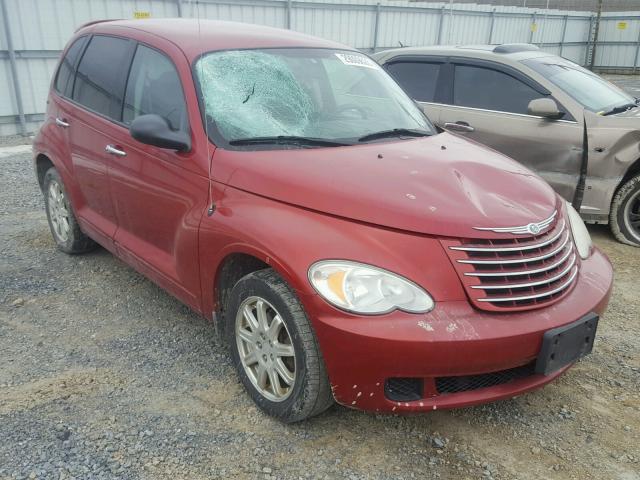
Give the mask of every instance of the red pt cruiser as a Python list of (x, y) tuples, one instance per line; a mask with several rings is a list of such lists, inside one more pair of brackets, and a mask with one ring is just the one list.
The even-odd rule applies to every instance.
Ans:
[(494, 151), (437, 130), (397, 84), (370, 58), (345, 46), (287, 31), (230, 23), (188, 20), (104, 21), (83, 27), (70, 39), (52, 83), (46, 120), (34, 143), (34, 162), (53, 236), (61, 251), (78, 254), (100, 244), (204, 316), (215, 321), (229, 348), (240, 379), (253, 399), (266, 412), (289, 423), (320, 413), (334, 402), (371, 411), (415, 412), (470, 405), (517, 395), (551, 381), (592, 348), (598, 318), (607, 307), (613, 274), (607, 258), (594, 246), (578, 214), (535, 174)]

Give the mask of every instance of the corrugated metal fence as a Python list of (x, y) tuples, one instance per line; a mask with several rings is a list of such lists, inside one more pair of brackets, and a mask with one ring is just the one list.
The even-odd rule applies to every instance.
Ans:
[[(166, 17), (196, 17), (238, 21), (287, 28), (341, 42), (369, 52), (406, 45), (463, 44), (528, 42), (584, 65), (591, 62), (595, 18), (593, 13), (463, 4), (449, 8), (448, 3), (421, 3), (384, 0), (207, 0), (0, 0), (0, 135), (33, 132), (42, 120), (49, 83), (59, 55), (67, 40), (78, 26), (91, 20), (109, 18)], [(596, 67), (634, 69), (639, 65), (640, 13), (603, 15), (594, 59)]]

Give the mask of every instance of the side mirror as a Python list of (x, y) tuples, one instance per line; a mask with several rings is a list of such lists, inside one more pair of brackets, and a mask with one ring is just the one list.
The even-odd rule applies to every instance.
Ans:
[(560, 112), (557, 103), (553, 99), (549, 98), (540, 98), (531, 101), (528, 106), (528, 113), (532, 115), (550, 119), (559, 119), (564, 116), (564, 112)]
[(170, 126), (166, 119), (156, 114), (148, 114), (136, 117), (132, 122), (129, 129), (132, 137), (142, 143), (162, 148), (175, 150), (182, 152), (189, 151), (191, 147), (191, 140), (188, 134), (184, 132), (171, 130)]

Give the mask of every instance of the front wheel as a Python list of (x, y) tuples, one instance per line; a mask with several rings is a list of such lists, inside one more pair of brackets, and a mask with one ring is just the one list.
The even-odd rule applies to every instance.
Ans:
[(255, 403), (266, 413), (288, 423), (304, 420), (325, 411), (334, 401), (315, 334), (301, 304), (287, 283), (271, 268), (245, 275), (232, 289), (225, 315), (225, 335), (230, 348), (234, 365), (243, 384)]
[(613, 234), (620, 242), (635, 246), (640, 246), (640, 175), (626, 182), (617, 192), (612, 203), (610, 218), (610, 223)]

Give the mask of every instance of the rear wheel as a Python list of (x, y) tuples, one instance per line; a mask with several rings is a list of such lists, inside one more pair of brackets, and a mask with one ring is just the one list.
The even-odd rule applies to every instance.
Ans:
[(635, 246), (640, 246), (640, 176), (636, 176), (627, 182), (619, 189), (614, 198), (612, 205), (610, 216), (610, 223), (613, 234), (620, 242)]
[(298, 299), (283, 279), (272, 268), (250, 273), (237, 282), (231, 293), (225, 315), (226, 338), (230, 347), (233, 361), (242, 382), (255, 403), (266, 413), (288, 423), (303, 420), (323, 412), (333, 403), (333, 397), (317, 341), (309, 321)]
[(72, 209), (70, 202), (62, 181), (56, 169), (52, 166), (45, 174), (43, 187), (47, 217), (52, 235), (59, 249), (66, 253), (73, 254), (82, 253), (96, 248), (96, 243), (92, 240), (81, 231)]

